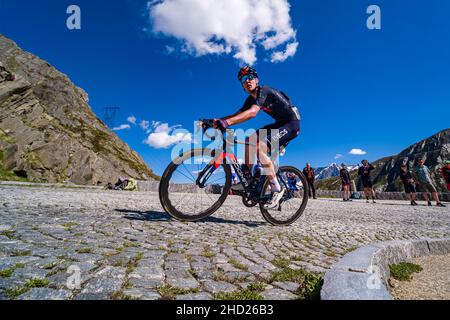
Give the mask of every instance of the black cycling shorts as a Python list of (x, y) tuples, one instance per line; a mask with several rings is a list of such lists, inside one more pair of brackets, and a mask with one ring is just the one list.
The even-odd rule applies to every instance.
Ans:
[(406, 193), (408, 194), (412, 193), (416, 193), (416, 189), (414, 184), (410, 183), (404, 183), (404, 188)]
[(373, 184), (371, 180), (369, 179), (362, 179), (363, 187), (366, 188), (372, 188), (373, 186)]
[[(291, 121), (279, 123), (279, 122), (274, 123), (266, 126), (258, 130), (257, 131), (258, 141), (260, 137), (264, 137), (267, 144), (270, 150), (273, 142), (275, 144), (278, 140), (278, 147), (285, 147), (289, 142), (297, 137), (300, 133), (300, 121), (296, 120)], [(267, 131), (261, 131), (265, 129)]]

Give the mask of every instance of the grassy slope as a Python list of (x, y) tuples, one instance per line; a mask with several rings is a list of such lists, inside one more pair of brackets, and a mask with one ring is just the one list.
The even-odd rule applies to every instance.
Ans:
[(12, 171), (8, 171), (4, 169), (3, 165), (4, 151), (2, 150), (0, 150), (0, 181), (22, 181), (24, 182), (28, 180), (26, 179), (18, 176)]

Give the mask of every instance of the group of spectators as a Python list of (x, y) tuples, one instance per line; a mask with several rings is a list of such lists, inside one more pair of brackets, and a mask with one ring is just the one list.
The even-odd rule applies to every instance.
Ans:
[[(442, 207), (446, 207), (440, 201), (438, 192), (431, 178), (430, 171), (428, 167), (424, 164), (425, 162), (423, 158), (417, 158), (417, 165), (411, 170), (408, 168), (405, 162), (401, 167), (400, 178), (403, 182), (405, 191), (410, 196), (411, 205), (416, 206), (417, 192), (417, 185), (423, 193), (424, 197), (428, 204), (428, 206), (432, 206), (431, 200), (428, 193), (430, 193), (437, 206)], [(444, 161), (443, 166), (438, 170), (446, 182), (448, 191), (450, 191), (450, 161)]]
[[(438, 192), (431, 178), (430, 171), (428, 167), (424, 164), (425, 162), (423, 158), (418, 158), (415, 167), (410, 171), (405, 163), (401, 166), (401, 170), (399, 176), (404, 185), (405, 192), (409, 195), (412, 207), (418, 205), (416, 201), (417, 199), (417, 192), (418, 186), (423, 193), (425, 200), (432, 207), (431, 199), (429, 195), (430, 193), (432, 198), (436, 203), (436, 206), (445, 207), (440, 201)], [(368, 204), (370, 199), (374, 203), (376, 203), (375, 198), (376, 197), (371, 176), (371, 172), (375, 169), (374, 165), (363, 159), (358, 170), (358, 176), (360, 177), (364, 190), (364, 195)], [(352, 180), (348, 169), (345, 163), (341, 163), (340, 176), (342, 184), (342, 193), (343, 201), (350, 201)], [(315, 171), (308, 162), (303, 170), (303, 173), (308, 181), (309, 189), (309, 197), (316, 199), (316, 190), (314, 185), (315, 179)], [(441, 174), (447, 185), (447, 188), (450, 192), (450, 161), (446, 160), (438, 171)]]

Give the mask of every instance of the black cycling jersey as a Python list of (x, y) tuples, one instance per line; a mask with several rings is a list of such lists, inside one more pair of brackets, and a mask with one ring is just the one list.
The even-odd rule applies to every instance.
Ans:
[(296, 120), (300, 121), (300, 115), (297, 108), (293, 106), (289, 97), (281, 91), (275, 89), (267, 86), (263, 86), (258, 88), (257, 99), (250, 95), (246, 100), (243, 107), (239, 110), (243, 112), (249, 109), (254, 105), (256, 105), (270, 116), (276, 120), (276, 122), (281, 123)]
[(399, 177), (400, 175), (400, 178), (404, 184), (408, 184), (411, 183), (410, 180), (413, 180), (413, 177), (410, 171), (405, 171), (407, 172), (401, 171)]
[(363, 166), (361, 166), (358, 170), (358, 175), (362, 177), (363, 182), (368, 181), (366, 182), (371, 182), (370, 172), (375, 169), (373, 165), (369, 164), (367, 167)]

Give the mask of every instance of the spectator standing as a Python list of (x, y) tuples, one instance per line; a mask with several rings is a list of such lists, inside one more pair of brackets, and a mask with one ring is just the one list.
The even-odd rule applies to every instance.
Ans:
[(373, 203), (377, 203), (375, 201), (375, 193), (373, 189), (373, 184), (371, 179), (370, 172), (376, 168), (366, 160), (362, 160), (362, 166), (360, 166), (358, 170), (358, 174), (361, 178), (363, 184), (365, 196), (366, 196), (366, 202), (369, 203), (369, 196), (371, 196), (372, 200)]
[(408, 165), (404, 164), (401, 167), (400, 175), (400, 179), (401, 179), (404, 185), (405, 192), (409, 195), (412, 207), (413, 206), (419, 205), (416, 203), (416, 192), (415, 181), (413, 176), (410, 170), (408, 170), (407, 166)]
[(350, 198), (350, 188), (351, 180), (349, 172), (344, 162), (341, 165), (340, 174), (342, 183), (342, 187), (343, 201), (351, 201)]
[(439, 170), (446, 183), (447, 189), (449, 192), (450, 190), (450, 162), (449, 160), (445, 160), (447, 161), (444, 161), (443, 165)]
[(446, 207), (440, 202), (436, 187), (432, 182), (430, 174), (428, 167), (424, 164), (425, 162), (423, 158), (418, 158), (416, 168), (415, 166), (414, 172), (420, 185), (420, 187), (424, 195), (425, 199), (428, 203), (428, 206), (431, 206), (432, 204), (428, 193), (431, 193), (433, 198), (436, 202), (436, 205), (440, 207)]
[(289, 172), (287, 175), (288, 185), (290, 189), (290, 190), (295, 191), (299, 191), (299, 190), (297, 186), (297, 177), (294, 172)]
[(311, 167), (310, 163), (306, 163), (306, 167), (303, 169), (303, 173), (305, 176), (308, 182), (309, 190), (309, 198), (311, 198), (311, 195), (314, 199), (318, 199), (316, 197), (316, 191), (314, 186), (315, 178), (315, 172), (313, 168)]

